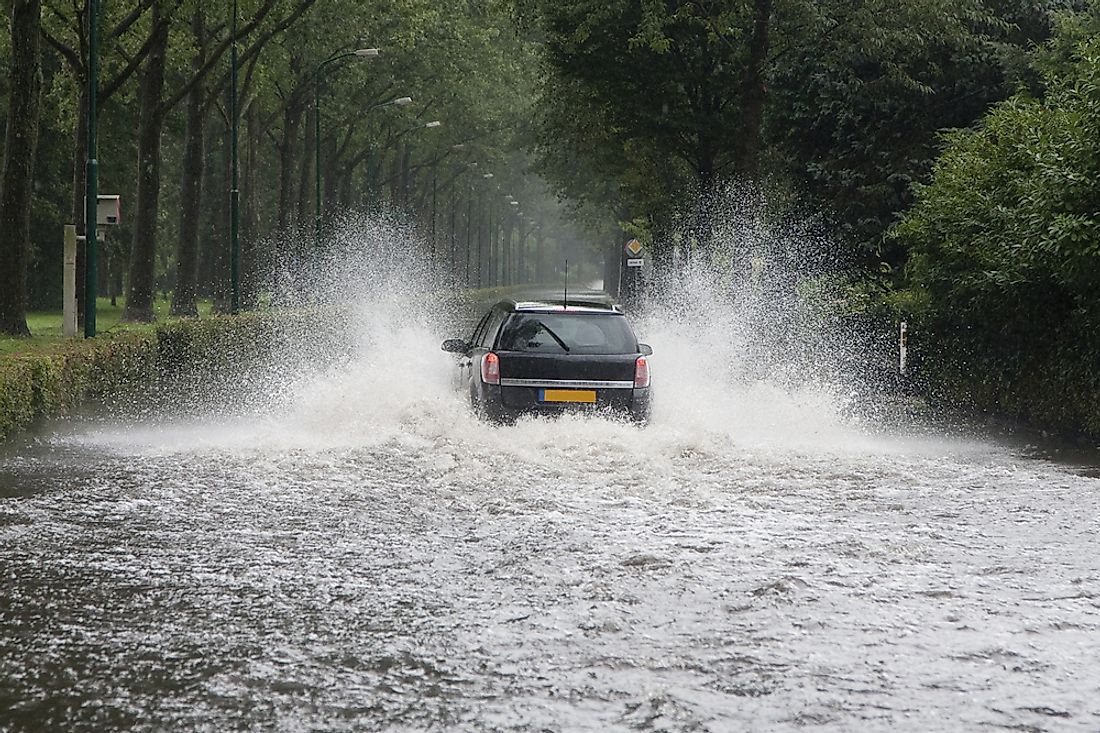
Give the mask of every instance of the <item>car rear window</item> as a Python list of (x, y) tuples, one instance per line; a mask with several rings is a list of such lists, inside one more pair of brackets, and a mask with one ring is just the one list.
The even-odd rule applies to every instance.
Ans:
[(626, 318), (617, 314), (565, 313), (514, 313), (506, 322), (500, 336), (497, 349), (505, 351), (544, 353), (629, 354), (637, 352), (637, 340)]

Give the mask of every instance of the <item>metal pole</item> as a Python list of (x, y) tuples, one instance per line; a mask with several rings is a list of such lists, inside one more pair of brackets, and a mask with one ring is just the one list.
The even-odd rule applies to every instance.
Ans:
[(97, 238), (98, 176), (97, 145), (98, 30), (99, 0), (89, 0), (88, 7), (88, 115), (85, 209), (85, 315), (84, 334), (87, 339), (96, 336), (97, 279), (96, 262)]
[(431, 251), (433, 262), (435, 258), (437, 242), (436, 241), (436, 227), (437, 205), (437, 174), (436, 165), (432, 165), (432, 200), (431, 243)]
[(231, 28), (232, 39), (231, 54), (231, 138), (232, 178), (230, 195), (231, 233), (230, 273), (231, 279), (231, 312), (236, 315), (240, 309), (240, 278), (239, 207), (240, 202), (239, 179), (238, 142), (238, 111), (237, 107), (238, 71), (237, 26), (238, 5), (237, 0), (233, 0)]
[(367, 150), (366, 165), (365, 209), (369, 217), (372, 213), (373, 199), (373, 147), (368, 146)]
[(321, 190), (321, 156), (320, 147), (321, 143), (320, 120), (320, 66), (314, 82), (315, 92), (314, 126), (315, 144), (315, 248), (319, 250), (321, 241), (322, 213)]
[(485, 215), (484, 198), (484, 193), (479, 191), (477, 209), (478, 216), (477, 225), (477, 237), (476, 246), (477, 264), (476, 268), (477, 284), (478, 289), (484, 287), (483, 254), (483, 244)]
[(485, 271), (488, 276), (485, 279), (487, 285), (495, 285), (493, 275), (493, 199), (489, 198), (488, 208), (486, 206), (486, 216), (488, 220), (485, 226), (486, 239), (488, 239), (488, 247), (485, 251)]
[(907, 322), (903, 321), (900, 323), (899, 336), (899, 373), (903, 376), (907, 376), (908, 369), (907, 364), (908, 349), (907, 346)]
[(340, 60), (357, 55), (356, 51), (336, 54), (319, 63), (314, 71), (313, 80), (315, 94), (314, 98), (315, 176), (315, 246), (319, 249), (321, 241), (322, 219), (321, 174), (321, 142), (320, 103), (322, 72), (326, 66)]
[(471, 284), (470, 275), (470, 260), (472, 253), (471, 225), (472, 219), (473, 185), (471, 182), (467, 203), (466, 222), (466, 284), (468, 288)]
[(457, 180), (452, 182), (450, 202), (450, 277), (452, 290), (456, 284), (456, 249), (455, 216), (456, 196)]

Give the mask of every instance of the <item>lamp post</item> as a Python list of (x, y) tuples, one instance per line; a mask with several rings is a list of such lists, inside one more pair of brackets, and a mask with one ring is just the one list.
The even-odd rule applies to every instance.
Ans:
[(237, 106), (238, 72), (237, 22), (238, 10), (237, 0), (233, 0), (231, 24), (231, 99), (230, 110), (231, 132), (231, 144), (230, 239), (231, 314), (239, 313), (240, 297), (240, 279), (239, 224), (239, 200), (238, 119)]
[[(457, 192), (459, 181), (459, 176), (478, 166), (477, 162), (473, 161), (458, 170), (455, 174), (451, 188), (450, 234), (451, 242), (451, 283), (452, 289), (457, 286), (457, 232), (456, 228), (457, 210)], [(464, 257), (465, 283), (469, 286), (469, 249), (468, 239)]]
[(85, 279), (84, 286), (85, 312), (84, 333), (86, 339), (96, 336), (97, 279), (96, 266), (98, 185), (97, 132), (98, 41), (97, 31), (99, 8), (99, 0), (88, 0), (88, 86), (87, 143), (85, 207)]
[[(472, 254), (471, 226), (472, 218), (473, 195), (474, 191), (473, 181), (469, 182), (469, 192), (467, 197), (466, 216), (466, 236), (465, 271), (465, 283), (468, 288), (471, 284), (470, 275), (470, 261)], [(473, 161), (470, 165), (471, 168), (476, 168), (478, 164)]]
[(517, 253), (513, 236), (516, 222), (516, 212), (520, 203), (514, 199), (510, 199), (508, 203), (511, 211), (506, 227), (507, 237), (504, 245), (507, 249), (506, 259), (508, 267), (508, 279), (514, 284), (518, 283), (519, 275), (517, 257)]
[[(314, 71), (315, 103), (315, 162), (315, 246), (320, 247), (322, 220), (321, 176), (321, 154), (320, 147), (321, 143), (320, 122), (320, 90), (322, 73), (327, 66), (343, 59), (352, 57), (375, 58), (379, 56), (379, 50), (375, 48), (365, 48), (353, 51), (334, 54), (319, 64)], [(409, 100), (404, 103), (411, 103), (411, 99), (403, 98)]]
[[(399, 139), (408, 133), (423, 129), (435, 129), (442, 126), (442, 122), (438, 120), (434, 120), (429, 122), (416, 125), (401, 131), (394, 136), (395, 141)], [(407, 166), (408, 156), (406, 155), (403, 160), (402, 166), (403, 178), (403, 206), (408, 210), (409, 192), (409, 171)], [(400, 157), (400, 147), (397, 152)], [(434, 165), (433, 167), (433, 176), (434, 174)]]
[(437, 175), (437, 164), (433, 163), (432, 168), (432, 198), (431, 221), (431, 254), (433, 261), (435, 260), (437, 243), (436, 219), (437, 215), (437, 184), (438, 180)]
[[(482, 227), (482, 220), (484, 217), (484, 210), (481, 204), (484, 200), (484, 196), (482, 193), (479, 197), (479, 211), (478, 234), (477, 257), (478, 264), (477, 268), (478, 284), (479, 288), (484, 287), (486, 260), (487, 258), (483, 255), (484, 247)], [(489, 181), (494, 177), (493, 173), (489, 172), (482, 175), (483, 180)], [(488, 216), (490, 227), (491, 225), (491, 204)]]
[[(371, 171), (372, 165), (373, 150), (368, 147), (367, 167), (368, 171), (367, 175), (366, 208), (369, 214), (374, 197), (374, 189)], [(381, 103), (370, 106), (368, 111), (386, 107), (405, 106), (412, 103), (412, 97), (404, 96)]]

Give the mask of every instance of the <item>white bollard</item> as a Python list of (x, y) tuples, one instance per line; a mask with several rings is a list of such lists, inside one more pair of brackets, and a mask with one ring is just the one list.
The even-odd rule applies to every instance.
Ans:
[(902, 321), (900, 325), (899, 344), (899, 371), (902, 376), (907, 376), (907, 323)]
[(63, 321), (62, 325), (63, 335), (68, 338), (76, 337), (77, 331), (76, 269), (77, 243), (77, 235), (75, 225), (64, 225), (63, 275)]

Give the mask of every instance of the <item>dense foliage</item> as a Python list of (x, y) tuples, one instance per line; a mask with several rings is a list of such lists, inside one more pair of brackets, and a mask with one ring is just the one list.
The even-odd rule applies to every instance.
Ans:
[(526, 17), (547, 37), (547, 74), (539, 107), (539, 153), (543, 168), (591, 218), (609, 217), (631, 227), (659, 247), (686, 233), (705, 236), (707, 195), (717, 181), (748, 180), (791, 189), (806, 211), (825, 213), (849, 263), (867, 267), (899, 264), (900, 253), (882, 247), (884, 231), (910, 202), (911, 184), (926, 177), (936, 153), (938, 130), (969, 125), (1018, 83), (1026, 47), (1048, 32), (1049, 9), (1036, 3), (930, 0), (900, 3), (883, 0), (710, 0), (657, 2), (574, 0), (525, 0)]
[(1100, 4), (1089, 13), (1066, 17), (1054, 41), (1038, 53), (1036, 65), (1043, 73), (1042, 95), (1019, 94), (996, 106), (976, 128), (948, 133), (945, 152), (937, 162), (931, 183), (917, 188), (917, 202), (894, 232), (895, 239), (910, 250), (906, 289), (895, 297), (902, 308), (916, 314), (929, 334), (950, 344), (938, 369), (953, 371), (952, 382), (978, 393), (981, 402), (1026, 415), (1100, 431), (1100, 217)]

